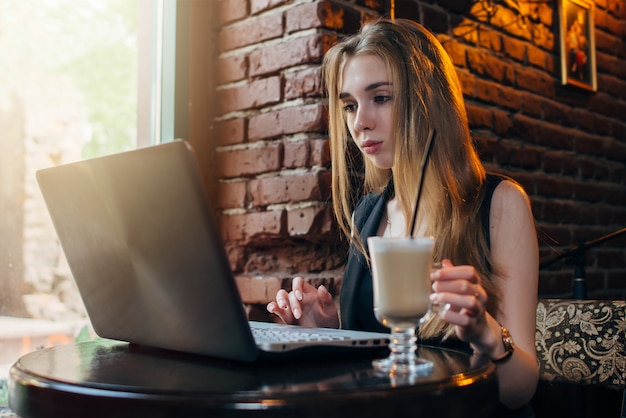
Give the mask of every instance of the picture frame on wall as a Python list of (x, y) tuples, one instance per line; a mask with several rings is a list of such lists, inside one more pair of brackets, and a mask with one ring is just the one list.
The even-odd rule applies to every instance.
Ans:
[(595, 40), (594, 35), (594, 3), (587, 0), (559, 0), (559, 14), (561, 74), (562, 84), (575, 86), (592, 91), (597, 91), (596, 73)]

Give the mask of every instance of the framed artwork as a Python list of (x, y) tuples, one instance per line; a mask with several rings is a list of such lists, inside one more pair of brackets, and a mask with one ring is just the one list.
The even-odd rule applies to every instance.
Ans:
[(575, 86), (596, 92), (596, 64), (594, 30), (594, 3), (587, 0), (559, 0), (559, 19), (562, 84)]

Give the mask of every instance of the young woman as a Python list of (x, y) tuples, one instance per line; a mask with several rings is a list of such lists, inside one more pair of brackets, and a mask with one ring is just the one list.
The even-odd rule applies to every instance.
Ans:
[[(383, 328), (373, 315), (371, 274), (368, 265), (366, 238), (371, 235), (407, 236), (420, 176), (420, 164), (429, 132), (435, 132), (416, 223), (418, 234), (436, 237), (435, 260), (443, 260), (443, 268), (433, 275), (433, 300), (447, 307), (420, 328), (420, 338), (450, 343), (459, 342), (475, 352), (487, 355), (497, 364), (501, 403), (512, 410), (526, 405), (534, 393), (539, 378), (535, 350), (535, 335), (538, 271), (538, 247), (534, 222), (528, 198), (520, 186), (510, 179), (486, 173), (479, 159), (470, 135), (462, 92), (453, 64), (438, 40), (422, 26), (409, 20), (377, 20), (365, 25), (359, 33), (344, 40), (330, 49), (323, 62), (323, 71), (328, 97), (333, 182), (332, 186), (334, 210), (340, 227), (351, 241), (351, 248), (342, 283), (339, 314), (327, 289), (322, 286), (315, 288), (297, 276), (293, 281), (291, 292), (280, 290), (267, 309), (287, 323), (314, 326), (375, 330)], [(365, 169), (363, 187), (354, 187), (354, 145), (363, 157)]]

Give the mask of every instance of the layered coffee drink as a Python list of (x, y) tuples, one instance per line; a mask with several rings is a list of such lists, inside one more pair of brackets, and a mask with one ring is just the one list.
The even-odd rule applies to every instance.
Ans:
[(388, 327), (414, 327), (427, 312), (429, 308), (429, 298), (431, 291), (430, 273), (433, 262), (433, 256), (434, 238), (394, 238), (370, 237), (368, 242), (372, 265), (374, 304), (374, 312), (379, 322)]

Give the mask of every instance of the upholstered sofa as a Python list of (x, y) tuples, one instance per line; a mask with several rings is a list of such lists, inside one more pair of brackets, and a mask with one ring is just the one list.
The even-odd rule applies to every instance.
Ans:
[[(540, 379), (545, 382), (561, 383), (588, 386), (601, 386), (624, 392), (626, 385), (626, 355), (625, 351), (626, 319), (626, 301), (610, 300), (539, 299), (537, 307), (536, 338), (536, 347), (540, 370)], [(626, 417), (625, 397), (623, 397), (622, 416)]]

